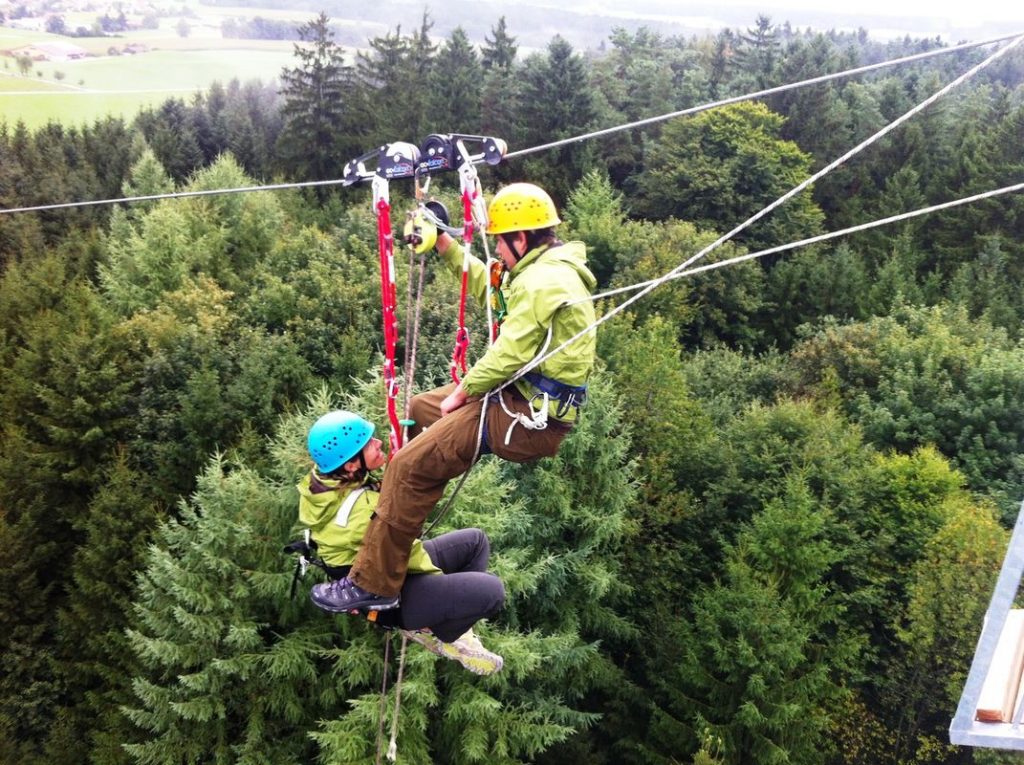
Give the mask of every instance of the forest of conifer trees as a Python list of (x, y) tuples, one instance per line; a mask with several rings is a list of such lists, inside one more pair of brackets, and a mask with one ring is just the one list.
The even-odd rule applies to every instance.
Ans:
[[(1002, 196), (666, 284), (602, 327), (586, 415), (556, 457), (525, 466), (483, 459), (460, 492), (443, 526), (486, 529), (509, 599), (480, 634), (506, 660), (503, 672), (481, 679), (412, 645), (405, 665), (397, 739), (399, 763), (585, 763), (597, 765), (908, 765), (1011, 762), (1007, 755), (950, 746), (947, 735), (1024, 487), (1024, 197)], [(367, 188), (317, 188), (0, 214), (0, 763), (35, 765), (367, 763), (375, 761), (386, 631), (314, 608), (306, 596), (313, 572), (290, 599), (294, 562), (281, 549), (296, 534), (296, 482), (309, 466), (304, 433), (321, 412), (344, 406), (384, 421), (376, 231)], [(338, 178), (346, 161), (379, 144), (450, 131), (501, 136), (516, 150), (737, 95), (941, 47), (939, 40), (873, 41), (867, 33), (799, 32), (760, 16), (750, 28), (685, 39), (614, 29), (603, 51), (578, 51), (556, 36), (543, 51), (523, 55), (503, 18), (476, 44), (460, 29), (438, 41), (426, 13), (417, 29), (384, 34), (355, 55), (335, 44), (326, 15), (302, 27), (294, 63), (276, 83), (219, 83), (190, 101), (172, 99), (130, 121), (112, 117), (84, 127), (0, 125), (0, 208)], [(486, 191), (523, 179), (548, 187), (563, 213), (562, 239), (582, 239), (602, 290), (661, 276), (984, 58), (983, 47), (575, 143), (480, 170)], [(1024, 52), (1015, 51), (711, 254), (715, 261), (1020, 182), (1024, 176)], [(415, 390), (446, 381), (459, 287), (431, 262), (423, 302)], [(431, 191), (457, 210), (458, 180), (437, 176)], [(391, 185), (396, 215), (412, 204), (407, 187)], [(412, 269), (398, 257), (400, 295)]]

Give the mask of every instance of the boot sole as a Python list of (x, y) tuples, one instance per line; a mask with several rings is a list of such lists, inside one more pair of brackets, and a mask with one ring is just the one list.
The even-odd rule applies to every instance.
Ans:
[(311, 601), (318, 607), (324, 610), (334, 613), (349, 613), (352, 611), (381, 611), (392, 610), (399, 607), (400, 601), (396, 599), (394, 602), (389, 603), (372, 605), (338, 606), (332, 603), (325, 603), (316, 599), (311, 597)]

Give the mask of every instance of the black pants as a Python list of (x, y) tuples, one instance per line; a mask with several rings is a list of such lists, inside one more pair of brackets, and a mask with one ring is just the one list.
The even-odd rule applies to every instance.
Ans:
[(399, 609), (380, 612), (378, 623), (383, 626), (419, 629), (428, 628), (443, 642), (453, 642), (479, 620), (495, 615), (504, 604), (505, 592), (502, 580), (486, 571), (489, 559), (489, 540), (482, 530), (471, 528), (453, 531), (424, 541), (424, 547), (431, 559), (444, 573), (440, 574), (415, 574), (407, 576), (401, 590), (401, 605)]

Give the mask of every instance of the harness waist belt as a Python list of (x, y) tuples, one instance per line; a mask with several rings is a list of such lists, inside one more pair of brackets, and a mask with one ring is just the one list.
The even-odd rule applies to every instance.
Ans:
[(539, 391), (560, 402), (558, 409), (555, 416), (560, 417), (564, 415), (570, 407), (579, 408), (586, 403), (587, 385), (571, 386), (535, 372), (528, 372), (522, 378)]

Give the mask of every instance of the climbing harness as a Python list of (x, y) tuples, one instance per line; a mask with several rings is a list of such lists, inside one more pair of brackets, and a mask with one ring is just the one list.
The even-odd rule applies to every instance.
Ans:
[(560, 402), (554, 414), (555, 418), (563, 418), (572, 407), (578, 409), (586, 403), (587, 385), (571, 386), (535, 372), (529, 372), (522, 378), (538, 391), (534, 398), (542, 394), (545, 398), (545, 403), (552, 399)]
[(294, 599), (299, 581), (303, 577), (311, 564), (321, 568), (327, 573), (327, 565), (317, 554), (317, 544), (311, 537), (311, 531), (307, 528), (304, 532), (303, 538), (290, 543), (283, 548), (284, 553), (298, 555), (297, 561), (290, 588), (290, 599)]

